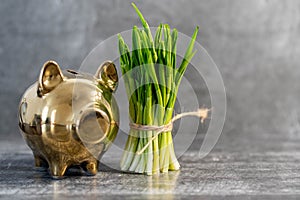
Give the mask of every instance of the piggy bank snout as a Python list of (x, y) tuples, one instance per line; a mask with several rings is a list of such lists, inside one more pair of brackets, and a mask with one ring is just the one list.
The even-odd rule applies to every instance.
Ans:
[(110, 125), (110, 120), (108, 116), (103, 110), (96, 108), (90, 108), (85, 110), (80, 114), (79, 119), (77, 122), (77, 133), (80, 139), (83, 143), (92, 144), (100, 143), (107, 135), (109, 131)]

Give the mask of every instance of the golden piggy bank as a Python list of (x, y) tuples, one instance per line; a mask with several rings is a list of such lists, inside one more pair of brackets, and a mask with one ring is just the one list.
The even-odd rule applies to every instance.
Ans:
[(118, 131), (118, 125), (119, 117), (117, 104), (112, 94), (115, 90), (117, 86), (118, 80), (117, 72), (115, 66), (112, 62), (108, 61), (101, 65), (94, 76), (69, 70), (63, 73), (57, 63), (53, 61), (47, 61), (42, 68), (38, 81), (29, 88), (27, 90), (22, 97), (19, 109), (19, 125), (23, 136), (28, 145), (32, 149), (34, 156), (36, 167), (49, 167), (52, 178), (59, 178), (63, 176), (68, 168), (74, 166), (79, 166), (87, 173), (93, 175), (97, 174), (98, 168), (99, 160), (104, 153), (115, 138)]

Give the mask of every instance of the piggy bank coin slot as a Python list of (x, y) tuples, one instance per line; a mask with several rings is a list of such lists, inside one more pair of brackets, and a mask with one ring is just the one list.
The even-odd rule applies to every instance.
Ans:
[(65, 70), (69, 73), (76, 75), (79, 74), (78, 72), (70, 69)]

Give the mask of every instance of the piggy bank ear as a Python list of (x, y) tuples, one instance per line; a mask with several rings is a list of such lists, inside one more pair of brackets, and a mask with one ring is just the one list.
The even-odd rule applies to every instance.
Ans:
[(51, 91), (52, 90), (63, 81), (63, 76), (60, 68), (58, 64), (54, 61), (47, 61), (43, 66), (40, 73), (39, 80), (39, 84), (38, 93), (45, 94)]
[(116, 90), (118, 82), (118, 77), (116, 68), (113, 62), (109, 61), (105, 61), (98, 69), (95, 75), (96, 78), (106, 87), (112, 91), (112, 92)]

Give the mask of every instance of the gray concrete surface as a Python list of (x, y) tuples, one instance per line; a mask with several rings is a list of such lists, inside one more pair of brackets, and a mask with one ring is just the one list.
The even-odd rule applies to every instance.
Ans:
[[(104, 166), (100, 166), (100, 172), (95, 176), (80, 176), (79, 172), (74, 170), (69, 171), (68, 175), (65, 179), (59, 180), (52, 180), (45, 170), (37, 169), (33, 167), (33, 157), (31, 153), (24, 145), (16, 144), (7, 145), (1, 141), (0, 168), (0, 198), (7, 199), (37, 199), (62, 199), (66, 198), (79, 199), (85, 198), (86, 199), (157, 199), (281, 199), (285, 198), (290, 199), (299, 199), (300, 189), (299, 163), (300, 159), (300, 152), (282, 151), (266, 151), (250, 152), (242, 151), (233, 153), (229, 152), (215, 151), (203, 159), (199, 159), (197, 152), (191, 151), (188, 152), (180, 158), (181, 170), (176, 172), (151, 176), (132, 174), (127, 174)], [(294, 143), (299, 143), (299, 140)]]
[[(296, 0), (255, 0), (251, 1), (241, 0), (206, 0), (174, 1), (170, 0), (136, 1), (150, 25), (155, 26), (162, 22), (168, 23), (184, 34), (191, 35), (195, 26), (199, 25), (200, 31), (197, 41), (205, 47), (218, 66), (223, 78), (227, 94), (227, 115), (224, 129), (213, 153), (202, 161), (193, 157), (191, 151), (181, 158), (183, 169), (174, 181), (169, 182), (173, 175), (161, 182), (148, 177), (116, 173), (112, 171), (101, 173), (95, 177), (75, 177), (58, 182), (49, 180), (32, 168), (32, 158), (21, 137), (17, 125), (17, 113), (18, 103), (24, 90), (37, 79), (42, 64), (49, 59), (54, 59), (64, 68), (78, 69), (86, 55), (100, 42), (115, 34), (129, 29), (139, 22), (128, 1), (115, 0), (109, 1), (80, 1), (70, 0), (40, 1), (0, 0), (0, 72), (1, 76), (0, 83), (0, 126), (1, 152), (0, 191), (1, 197), (8, 198), (10, 194), (17, 194), (20, 198), (38, 190), (43, 198), (67, 196), (74, 192), (80, 198), (80, 191), (84, 193), (91, 192), (90, 197), (104, 195), (110, 191), (118, 198), (122, 199), (122, 193), (133, 199), (137, 199), (137, 194), (147, 195), (152, 192), (160, 197), (164, 191), (160, 187), (167, 185), (171, 188), (166, 191), (172, 198), (187, 198), (185, 194), (197, 195), (196, 190), (202, 195), (214, 194), (216, 199), (226, 195), (247, 195), (260, 194), (267, 199), (273, 199), (273, 195), (280, 199), (288, 195), (292, 198), (299, 193), (299, 150), (300, 127), (299, 123), (300, 103), (299, 69), (300, 41), (300, 2)], [(196, 90), (204, 103), (210, 102), (205, 86), (196, 84)], [(203, 138), (206, 126), (202, 126), (191, 149), (196, 150)], [(131, 184), (135, 186), (136, 192), (130, 193), (126, 187)], [(188, 70), (186, 75), (194, 81), (193, 72)], [(189, 130), (189, 126), (183, 123), (184, 129)], [(231, 196), (230, 199), (240, 196)]]

